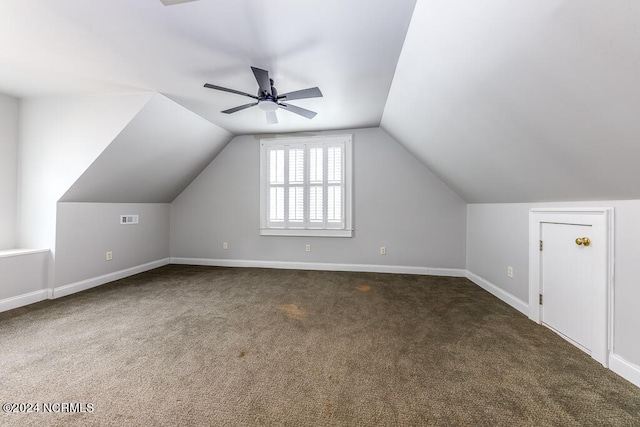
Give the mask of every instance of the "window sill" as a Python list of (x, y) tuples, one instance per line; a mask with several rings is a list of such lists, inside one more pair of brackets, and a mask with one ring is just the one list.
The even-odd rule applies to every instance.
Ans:
[(22, 256), (41, 253), (47, 253), (51, 251), (48, 249), (10, 249), (6, 250), (0, 250), (0, 258), (14, 257), (18, 256)]
[(270, 228), (266, 229), (260, 229), (260, 236), (292, 236), (315, 237), (346, 237), (348, 238), (353, 237), (353, 230), (333, 229), (285, 229)]

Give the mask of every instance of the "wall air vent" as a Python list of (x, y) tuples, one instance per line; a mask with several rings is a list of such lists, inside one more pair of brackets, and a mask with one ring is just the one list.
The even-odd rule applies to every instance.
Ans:
[(120, 224), (125, 225), (134, 224), (138, 224), (139, 222), (139, 215), (120, 215)]

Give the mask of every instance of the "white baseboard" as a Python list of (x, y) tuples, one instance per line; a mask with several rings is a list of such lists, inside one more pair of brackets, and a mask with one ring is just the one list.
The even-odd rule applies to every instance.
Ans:
[(54, 288), (52, 294), (53, 299), (62, 297), (120, 279), (136, 274), (167, 265), (171, 262), (169, 258), (162, 259), (137, 266), (89, 279)]
[(48, 299), (48, 290), (46, 289), (36, 291), (0, 300), (0, 312), (2, 312), (10, 310), (38, 302)]
[(609, 368), (617, 374), (624, 378), (638, 387), (640, 387), (640, 366), (639, 366), (627, 361), (618, 355), (614, 354), (610, 354), (609, 361)]
[(476, 284), (501, 300), (527, 316), (529, 315), (529, 305), (523, 301), (484, 279), (472, 273), (467, 271), (466, 277)]
[(318, 270), (339, 271), (364, 272), (427, 275), (457, 277), (466, 277), (466, 270), (462, 269), (436, 268), (405, 266), (383, 265), (359, 264), (322, 263), (306, 262), (293, 262), (249, 260), (215, 259), (189, 258), (171, 257), (171, 264), (201, 265), (206, 266), (268, 268), (281, 269)]

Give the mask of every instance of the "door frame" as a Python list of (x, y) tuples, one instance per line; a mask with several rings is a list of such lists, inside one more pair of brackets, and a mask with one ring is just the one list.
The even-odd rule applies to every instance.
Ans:
[(594, 266), (593, 313), (591, 356), (605, 367), (609, 367), (609, 355), (613, 348), (614, 274), (614, 247), (613, 242), (614, 210), (611, 206), (607, 208), (541, 208), (531, 209), (529, 213), (529, 318), (538, 324), (542, 324), (542, 307), (538, 303), (541, 286), (541, 254), (539, 243), (541, 239), (542, 223), (555, 223), (592, 226), (592, 241), (605, 243), (591, 246), (595, 250), (594, 259), (599, 260)]

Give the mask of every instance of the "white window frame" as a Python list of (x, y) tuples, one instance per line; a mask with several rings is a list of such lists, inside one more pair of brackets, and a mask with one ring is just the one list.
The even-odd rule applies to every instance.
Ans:
[[(260, 140), (260, 236), (306, 236), (329, 237), (353, 237), (352, 217), (353, 197), (352, 185), (353, 181), (352, 171), (353, 167), (352, 144), (352, 135), (348, 134), (336, 135), (301, 137), (273, 138), (265, 138)], [(307, 225), (295, 226), (275, 226), (269, 223), (269, 199), (268, 194), (270, 186), (268, 172), (269, 174), (269, 149), (275, 146), (294, 145), (303, 145), (311, 146), (326, 145), (344, 145), (343, 190), (344, 196), (342, 205), (344, 222), (341, 228), (317, 227)], [(323, 178), (326, 182), (327, 178), (325, 174)], [(309, 208), (305, 206), (305, 214)], [(308, 176), (308, 170), (304, 174)]]

